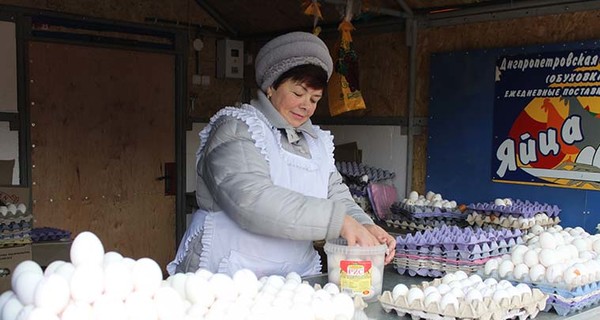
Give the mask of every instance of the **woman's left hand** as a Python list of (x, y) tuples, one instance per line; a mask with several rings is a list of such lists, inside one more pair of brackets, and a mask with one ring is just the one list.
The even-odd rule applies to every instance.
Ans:
[(386, 252), (385, 261), (386, 265), (390, 263), (393, 259), (395, 255), (396, 239), (384, 230), (384, 229), (377, 225), (373, 224), (374, 225), (364, 225), (365, 228), (373, 235), (377, 238), (380, 243), (386, 244), (388, 248)]

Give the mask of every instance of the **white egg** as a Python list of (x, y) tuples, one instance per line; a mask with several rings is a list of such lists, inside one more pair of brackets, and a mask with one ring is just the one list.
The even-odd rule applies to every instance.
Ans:
[(539, 262), (546, 268), (550, 266), (560, 262), (560, 257), (555, 250), (547, 249), (542, 249), (538, 257), (539, 257)]
[(484, 273), (487, 277), (488, 276), (494, 271), (498, 269), (500, 259), (489, 259), (485, 264), (484, 269)]
[(32, 311), (35, 309), (35, 306), (31, 305), (26, 305), (28, 306), (24, 306), (16, 317), (15, 320), (33, 320), (30, 316)]
[(524, 253), (523, 260), (524, 263), (530, 268), (535, 265), (539, 263), (538, 253), (534, 250), (528, 250), (528, 251)]
[(101, 295), (93, 302), (92, 309), (92, 314), (95, 320), (127, 320), (127, 316), (125, 304), (122, 300), (114, 296), (106, 295)]
[(514, 278), (518, 280), (521, 280), (525, 278), (525, 276), (528, 276), (529, 274), (529, 268), (526, 264), (522, 263), (516, 265), (515, 266), (512, 273)]
[(132, 272), (134, 268), (136, 262), (137, 261), (129, 257), (124, 257), (122, 261)]
[(560, 264), (555, 264), (550, 266), (546, 269), (545, 278), (545, 280), (549, 282), (550, 283), (557, 283), (561, 281), (562, 281), (563, 273), (565, 269), (565, 265), (558, 263)]
[(414, 191), (411, 191), (409, 194), (408, 199), (411, 200), (415, 201), (418, 200), (419, 196), (418, 192)]
[(407, 294), (407, 299), (408, 305), (412, 305), (413, 302), (417, 300), (422, 300), (424, 299), (424, 295), (423, 291), (419, 288), (417, 287), (413, 287), (415, 288), (411, 288)]
[(503, 299), (507, 299), (511, 297), (509, 296), (508, 292), (504, 289), (498, 289), (493, 293), (492, 298), (495, 302), (499, 304)]
[(437, 306), (440, 302), (442, 298), (442, 297), (440, 293), (436, 291), (437, 292), (432, 292), (424, 297), (424, 306), (427, 307), (431, 304), (433, 303)]
[(539, 264), (537, 264), (530, 268), (529, 276), (532, 282), (536, 282), (542, 280), (545, 274), (546, 269), (543, 265)]
[(146, 294), (137, 292), (131, 292), (125, 301), (126, 314), (127, 314), (129, 320), (158, 320), (158, 312), (155, 304), (151, 297)]
[(21, 273), (26, 272), (30, 272), (37, 273), (41, 275), (43, 275), (43, 273), (42, 269), (39, 265), (39, 264), (31, 260), (25, 260), (17, 265), (17, 267), (13, 270), (11, 278), (11, 287), (14, 288), (16, 287), (16, 279)]
[(441, 295), (445, 295), (447, 293), (452, 289), (448, 284), (443, 283), (439, 285), (438, 284), (437, 288), (439, 292)]
[(44, 276), (48, 276), (56, 272), (56, 270), (64, 264), (67, 262), (60, 260), (56, 260), (52, 262), (44, 269)]
[(209, 310), (207, 306), (198, 304), (194, 304), (187, 310), (186, 315), (192, 317), (192, 319), (203, 319), (204, 316), (208, 311)]
[(425, 196), (426, 199), (429, 200), (433, 200), (433, 198), (435, 195), (435, 193), (431, 191), (428, 191)]
[(161, 286), (162, 278), (162, 271), (159, 265), (153, 260), (149, 258), (142, 258), (135, 261), (132, 272), (134, 288), (135, 291), (142, 292), (151, 295)]
[(26, 205), (22, 203), (21, 203), (19, 204), (18, 204), (16, 208), (17, 210), (17, 212), (26, 213), (27, 209)]
[(4, 306), (10, 298), (15, 297), (17, 297), (16, 296), (13, 291), (9, 290), (4, 292), (0, 295), (0, 315), (2, 314), (2, 310)]
[(593, 241), (592, 246), (593, 250), (598, 254), (600, 254), (600, 239), (596, 239), (598, 240)]
[(497, 285), (498, 281), (496, 279), (492, 278), (488, 278), (483, 282), (487, 287), (491, 287)]
[[(234, 273), (233, 277), (233, 281), (238, 289), (240, 295), (248, 296), (253, 297), (257, 294), (258, 290), (258, 280), (255, 274), (251, 270), (247, 269), (240, 269)], [(301, 282), (300, 276), (296, 273), (291, 273), (287, 275), (286, 279), (294, 279), (291, 281), (296, 281)]]
[(409, 291), (408, 287), (405, 285), (400, 283), (400, 284), (395, 285), (392, 291), (392, 297), (395, 302), (400, 296), (406, 296)]
[(41, 308), (45, 308), (51, 311), (55, 314), (58, 314), (62, 312), (69, 302), (70, 298), (70, 291), (69, 284), (65, 279), (60, 276), (55, 274), (51, 274), (40, 281), (35, 289), (34, 302), (35, 306)]
[(556, 248), (556, 242), (554, 237), (551, 233), (547, 232), (542, 232), (539, 236), (539, 242), (542, 249), (552, 249)]
[[(87, 303), (77, 302), (73, 302), (69, 303), (61, 315), (61, 320), (74, 320), (89, 319), (93, 319), (93, 314), (91, 305)], [(135, 320), (141, 320), (140, 318)], [(150, 319), (152, 318), (147, 318)], [(152, 319), (155, 320), (157, 319)]]
[(105, 264), (104, 271), (104, 286), (105, 294), (109, 295), (113, 295), (124, 301), (126, 298), (134, 289), (133, 279), (130, 268), (122, 260), (116, 260), (111, 263)]
[(103, 266), (105, 267), (110, 264), (114, 262), (118, 262), (122, 261), (124, 257), (119, 253), (114, 251), (109, 251), (104, 254), (103, 261)]
[(511, 259), (514, 265), (516, 265), (524, 262), (524, 254), (529, 250), (527, 246), (521, 245), (516, 245), (511, 251)]
[(460, 298), (464, 297), (464, 293), (462, 289), (460, 288), (452, 288), (450, 292), (449, 292), (446, 294), (450, 293), (454, 295), (455, 297)]
[(508, 275), (512, 273), (514, 269), (514, 265), (512, 261), (510, 260), (504, 260), (499, 264), (498, 269), (498, 273), (500, 277), (504, 278)]
[(332, 307), (332, 303), (331, 300), (324, 300), (318, 299), (320, 300), (313, 300), (311, 304), (311, 306), (315, 314), (315, 318), (318, 319), (334, 319), (335, 315)]
[(24, 305), (29, 305), (34, 303), (35, 291), (36, 286), (40, 283), (44, 276), (34, 271), (26, 271), (21, 273), (16, 277), (14, 291), (20, 302)]
[(341, 315), (351, 320), (354, 315), (354, 303), (351, 297), (343, 293), (335, 295), (332, 299), (332, 308), (336, 317)]
[[(428, 286), (424, 288), (423, 289), (424, 296), (426, 296), (433, 292), (435, 292), (439, 293), (438, 288), (435, 286)], [(404, 294), (405, 296), (408, 291), (408, 288), (406, 288), (406, 293)]]
[(5, 206), (0, 206), (0, 213), (3, 217), (7, 216), (8, 212), (8, 208)]
[(458, 301), (457, 297), (453, 294), (452, 293), (448, 293), (443, 296), (442, 297), (440, 301), (440, 306), (441, 310), (446, 310), (447, 307), (453, 306), (454, 310), (458, 310)]
[(506, 206), (512, 206), (513, 204), (512, 200), (510, 198), (507, 198), (503, 199), (503, 200)]
[(194, 304), (200, 305), (204, 306), (208, 308), (215, 300), (215, 296), (211, 288), (208, 284), (207, 280), (199, 275), (195, 274), (187, 277), (185, 285), (186, 298)]
[(87, 303), (92, 303), (102, 294), (104, 287), (104, 272), (100, 264), (93, 264), (90, 263), (86, 264), (82, 264), (75, 268), (70, 281), (70, 289), (73, 300), (80, 301)]
[(471, 303), (474, 301), (483, 301), (483, 296), (479, 290), (475, 289), (470, 289), (467, 293), (465, 297), (465, 300), (470, 303)]
[(103, 261), (105, 252), (104, 253), (104, 248), (99, 238), (94, 233), (87, 231), (85, 231), (78, 234), (71, 244), (70, 255), (71, 261), (76, 267), (85, 263), (96, 264), (101, 265)]
[(519, 283), (515, 288), (520, 291), (522, 295), (523, 294), (527, 293), (531, 294), (532, 292), (531, 288), (527, 285), (523, 283)]
[(454, 273), (455, 279), (456, 280), (460, 281), (468, 278), (468, 276), (464, 271), (460, 270)]
[(209, 285), (214, 293), (217, 300), (218, 299), (230, 301), (234, 301), (238, 295), (238, 291), (233, 280), (228, 275), (224, 274), (217, 273), (212, 276), (208, 281)]
[(8, 214), (11, 215), (15, 215), (17, 213), (17, 209), (16, 205), (12, 204), (8, 204), (7, 208), (8, 210)]
[(504, 200), (499, 198), (498, 198), (494, 200), (494, 204), (497, 206), (505, 206), (506, 204)]
[(444, 284), (448, 284), (456, 280), (456, 276), (452, 273), (449, 273), (442, 277), (442, 283)]
[[(301, 277), (298, 273), (294, 272), (291, 272), (286, 275), (286, 282), (290, 280), (293, 280), (298, 282), (299, 283), (303, 282), (302, 281)], [(253, 277), (256, 278), (256, 276)], [(252, 274), (254, 274), (253, 272)], [(235, 279), (234, 280), (235, 282)]]
[(175, 274), (170, 276), (167, 280), (170, 284), (171, 287), (177, 291), (182, 299), (187, 299), (186, 296), (186, 287), (187, 275), (184, 273), (177, 273)]
[(0, 315), (0, 319), (7, 320), (11, 320), (16, 319), (17, 315), (20, 313), (24, 306), (23, 305), (16, 296), (12, 296), (14, 297), (9, 298), (2, 309), (2, 313)]
[(334, 283), (328, 283), (324, 285), (323, 290), (324, 290), (332, 295), (339, 294), (340, 292), (340, 290), (338, 286)]
[(512, 285), (509, 281), (505, 280), (500, 280), (497, 285), (497, 289), (507, 289), (511, 287), (512, 287)]
[(155, 293), (153, 298), (156, 309), (158, 313), (159, 319), (178, 319), (184, 316), (185, 311), (183, 301), (180, 296), (175, 289), (168, 287), (162, 287), (157, 289)]

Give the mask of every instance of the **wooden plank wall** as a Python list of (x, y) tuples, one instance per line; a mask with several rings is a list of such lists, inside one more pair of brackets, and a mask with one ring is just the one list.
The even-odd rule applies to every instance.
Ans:
[(32, 189), (34, 220), (34, 227), (55, 227), (69, 230), (75, 235), (88, 229), (99, 236), (107, 251), (116, 251), (131, 258), (151, 257), (163, 267), (174, 257), (175, 239), (175, 196), (164, 196), (164, 182), (155, 179), (164, 175), (163, 163), (175, 161), (174, 137), (175, 87), (174, 79), (175, 57), (169, 55), (81, 46), (32, 42), (29, 47), (30, 93), (31, 102), (32, 176), (33, 184)]

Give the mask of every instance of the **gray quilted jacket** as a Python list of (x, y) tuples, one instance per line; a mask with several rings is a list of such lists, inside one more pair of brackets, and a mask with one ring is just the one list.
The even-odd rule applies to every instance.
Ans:
[[(264, 235), (299, 240), (319, 240), (339, 237), (345, 213), (350, 215), (362, 224), (373, 224), (372, 220), (353, 200), (346, 185), (342, 181), (341, 175), (336, 171), (329, 175), (329, 184), (328, 199), (321, 199), (307, 196), (273, 184), (270, 178), (268, 163), (255, 145), (247, 125), (241, 120), (231, 117), (223, 121), (219, 121), (220, 125), (212, 131), (198, 163), (196, 196), (200, 208), (209, 211), (224, 211), (243, 228), (251, 232)], [(309, 121), (295, 130), (300, 133), (291, 140), (300, 137), (299, 141), (289, 142), (285, 129), (293, 129), (281, 116), (266, 97), (262, 91), (258, 91), (258, 98), (250, 103), (265, 115), (272, 125), (282, 130), (282, 144), (285, 149), (305, 157), (310, 157), (309, 150), (303, 135), (307, 134), (316, 137), (313, 126)]]

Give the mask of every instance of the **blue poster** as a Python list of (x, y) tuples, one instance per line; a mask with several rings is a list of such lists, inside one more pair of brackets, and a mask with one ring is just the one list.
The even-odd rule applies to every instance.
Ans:
[(592, 190), (600, 190), (600, 50), (575, 50), (570, 51), (508, 56), (502, 56), (496, 61), (494, 116), (493, 122), (492, 181), (499, 182), (542, 185)]

